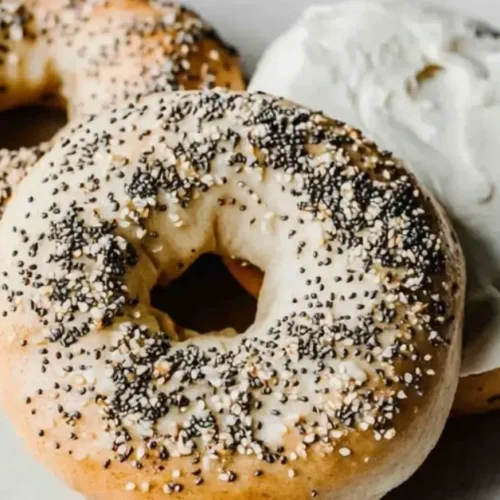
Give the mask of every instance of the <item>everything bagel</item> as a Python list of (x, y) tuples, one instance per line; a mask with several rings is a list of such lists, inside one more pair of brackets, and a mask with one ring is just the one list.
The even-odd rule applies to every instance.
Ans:
[[(234, 499), (379, 498), (410, 476), (436, 443), (448, 415), (458, 379), (465, 280), (461, 251), (441, 210), (400, 163), (349, 126), (266, 94), (192, 91), (151, 95), (78, 124), (46, 154), (20, 185), (0, 224), (0, 391), (6, 411), (38, 458), (82, 494), (93, 499), (161, 499), (174, 492), (177, 498)], [(158, 280), (174, 280), (206, 251), (246, 259), (266, 271), (255, 323), (241, 335), (225, 336), (216, 333), (185, 338), (181, 328), (150, 305), (150, 291)]]
[[(161, 91), (208, 88), (219, 86), (240, 90), (245, 88), (235, 52), (221, 41), (213, 29), (194, 13), (180, 6), (159, 0), (8, 0), (0, 2), (0, 111), (34, 103), (65, 108), (70, 120), (112, 108), (144, 94)], [(50, 144), (42, 144), (33, 148), (24, 148), (18, 151), (0, 150), (0, 215), (14, 188), (30, 167), (49, 149)]]

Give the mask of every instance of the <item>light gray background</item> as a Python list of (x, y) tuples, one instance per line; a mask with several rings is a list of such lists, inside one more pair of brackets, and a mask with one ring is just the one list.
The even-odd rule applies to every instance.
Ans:
[[(469, 418), (450, 423), (437, 448), (424, 465), (410, 481), (389, 496), (388, 500), (487, 500), (500, 499), (500, 444), (499, 413), (486, 416)], [(328, 3), (308, 0), (185, 0), (186, 4), (198, 10), (217, 28), (224, 37), (238, 48), (242, 56), (246, 73), (250, 75), (266, 45), (286, 28), (290, 26), (304, 7), (313, 3)], [(69, 491), (39, 465), (33, 462), (23, 451), (22, 445), (12, 432), (10, 426), (0, 414), (0, 500), (81, 500), (79, 496)], [(440, 6), (458, 9), (500, 26), (500, 0), (435, 0), (431, 2)]]

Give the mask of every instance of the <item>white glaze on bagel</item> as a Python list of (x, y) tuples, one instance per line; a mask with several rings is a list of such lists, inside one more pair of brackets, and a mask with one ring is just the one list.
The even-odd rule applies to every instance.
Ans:
[[(0, 272), (3, 282), (0, 299), (1, 386), (6, 409), (39, 457), (82, 493), (94, 499), (163, 498), (166, 493), (177, 493), (179, 498), (309, 498), (378, 498), (409, 476), (435, 444), (448, 414), (458, 377), (464, 285), (463, 259), (445, 217), (398, 161), (346, 125), (267, 95), (223, 92), (157, 94), (83, 122), (49, 152), (21, 184), (0, 225)], [(159, 279), (173, 280), (205, 251), (237, 256), (256, 264), (267, 272), (255, 322), (244, 334), (233, 336), (214, 334), (185, 339), (181, 328), (150, 306), (149, 291)]]
[[(184, 89), (211, 88), (219, 85), (241, 91), (244, 87), (235, 51), (223, 43), (214, 30), (194, 13), (178, 5), (158, 0), (7, 0), (0, 2), (0, 110), (36, 103), (66, 106), (69, 119), (79, 118), (111, 108), (148, 93)], [(44, 144), (39, 147), (18, 151), (0, 150), (0, 214), (15, 185), (29, 167), (44, 154), (51, 144)]]

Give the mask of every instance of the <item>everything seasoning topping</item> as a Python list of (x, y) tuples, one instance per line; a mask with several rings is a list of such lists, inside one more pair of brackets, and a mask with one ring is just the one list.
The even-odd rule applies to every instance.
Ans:
[[(111, 448), (102, 468), (112, 468), (114, 462), (125, 462), (138, 469), (151, 465), (158, 474), (157, 484), (124, 484), (125, 490), (159, 488), (168, 494), (203, 485), (209, 473), (225, 483), (239, 482), (239, 456), (251, 456), (263, 464), (251, 473), (258, 479), (268, 466), (282, 467), (287, 478), (293, 481), (310, 454), (333, 454), (345, 461), (361, 458), (351, 437), (357, 431), (384, 443), (397, 437), (398, 415), (410, 401), (424, 394), (428, 379), (436, 374), (435, 358), (447, 348), (454, 270), (436, 214), (415, 183), (398, 162), (348, 126), (265, 95), (218, 92), (199, 92), (152, 96), (78, 126), (71, 137), (46, 156), (35, 173), (46, 181), (31, 203), (20, 205), (34, 214), (13, 227), (15, 206), (6, 218), (10, 229), (9, 260), (2, 292), (5, 316), (17, 318), (25, 306), (40, 318), (42, 338), (27, 338), (22, 350), (35, 346), (41, 369), (40, 387), (23, 396), (29, 411), (52, 412), (42, 402), (51, 393), (62, 404), (59, 413), (71, 433), (70, 450), (79, 457), (86, 444), (85, 417), (97, 405)], [(240, 336), (207, 335), (184, 338), (180, 330), (161, 320), (139, 289), (152, 286), (162, 273), (172, 280), (196, 253), (193, 244), (198, 225), (227, 213), (247, 231), (245, 245), (282, 249), (286, 266), (279, 271), (287, 278), (271, 302), (269, 316)], [(59, 433), (44, 428), (43, 439), (53, 439), (63, 448)], [(170, 459), (181, 460), (186, 468), (170, 470)], [(230, 255), (231, 243), (217, 243)], [(155, 267), (150, 280), (148, 266)], [(42, 193), (57, 193), (47, 199)]]
[[(15, 0), (0, 1), (0, 65), (7, 68), (0, 80), (0, 96), (8, 103), (11, 90), (17, 93), (16, 86), (10, 87), (7, 75), (12, 74), (11, 67), (20, 65), (26, 47), (19, 42), (37, 40), (47, 44), (47, 66), (54, 67), (65, 91), (71, 89), (64, 97), (68, 102), (71, 118), (87, 116), (154, 92), (188, 89), (211, 88), (215, 86), (231, 86), (231, 82), (220, 81), (219, 74), (227, 69), (224, 65), (236, 53), (224, 43), (210, 26), (186, 8), (167, 2), (155, 0), (133, 0), (126, 8), (120, 0), (74, 0), (47, 2), (34, 2)], [(14, 187), (23, 179), (27, 172), (49, 148), (50, 143), (35, 147), (11, 151), (0, 148), (0, 218)], [(71, 58), (71, 73), (65, 74), (64, 63), (58, 68), (58, 63)], [(72, 79), (70, 85), (65, 84), (66, 78)], [(73, 68), (78, 68), (79, 73), (75, 75)], [(221, 62), (221, 50), (225, 56)], [(47, 83), (40, 80), (41, 87)], [(79, 80), (74, 86), (73, 79)]]
[[(47, 293), (49, 303), (57, 306), (54, 316), (51, 320), (52, 327), (50, 341), (58, 341), (67, 346), (76, 342), (78, 338), (90, 332), (92, 328), (101, 328), (109, 325), (113, 317), (121, 313), (127, 301), (127, 290), (123, 280), (127, 266), (134, 266), (138, 259), (134, 247), (123, 238), (115, 234), (116, 223), (103, 221), (93, 226), (86, 226), (77, 213), (81, 210), (74, 208), (60, 222), (51, 222), (48, 240), (55, 242), (56, 250), (49, 258), (47, 263), (55, 263), (59, 270), (44, 283), (38, 283)], [(89, 315), (82, 323), (70, 326), (78, 312)], [(32, 286), (38, 286), (36, 280)]]
[(17, 185), (24, 177), (29, 170), (49, 149), (49, 143), (43, 143), (38, 146), (31, 148), (22, 148), (18, 150), (9, 150), (4, 148), (0, 149), (0, 219), (7, 203), (13, 193), (13, 187)]

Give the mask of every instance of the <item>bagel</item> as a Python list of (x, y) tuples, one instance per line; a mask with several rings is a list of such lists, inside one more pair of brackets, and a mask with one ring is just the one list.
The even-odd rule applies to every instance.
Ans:
[[(64, 0), (8, 0), (0, 2), (0, 110), (35, 104), (55, 106), (66, 109), (70, 121), (111, 108), (148, 93), (184, 89), (211, 88), (219, 85), (242, 91), (244, 83), (235, 51), (221, 40), (212, 28), (193, 12), (177, 5), (158, 0), (79, 0), (75, 2)], [(18, 151), (0, 150), (0, 215), (14, 188), (25, 173), (50, 147), (49, 143), (32, 148), (24, 148)]]
[(453, 412), (455, 416), (460, 416), (485, 413), (491, 411), (500, 409), (500, 369), (498, 369), (479, 374), (460, 378), (458, 387), (453, 407)]
[[(51, 149), (20, 184), (0, 223), (0, 389), (6, 412), (37, 457), (75, 489), (91, 499), (158, 499), (175, 492), (176, 498), (237, 499), (359, 498), (376, 500), (410, 476), (434, 446), (447, 419), (458, 379), (465, 280), (463, 256), (442, 210), (390, 153), (380, 151), (356, 129), (273, 96), (221, 91), (157, 93), (74, 126), (70, 134)], [(209, 252), (245, 259), (267, 271), (254, 324), (243, 334), (186, 335), (182, 328), (150, 305), (150, 291), (158, 280), (173, 281), (201, 255)]]

